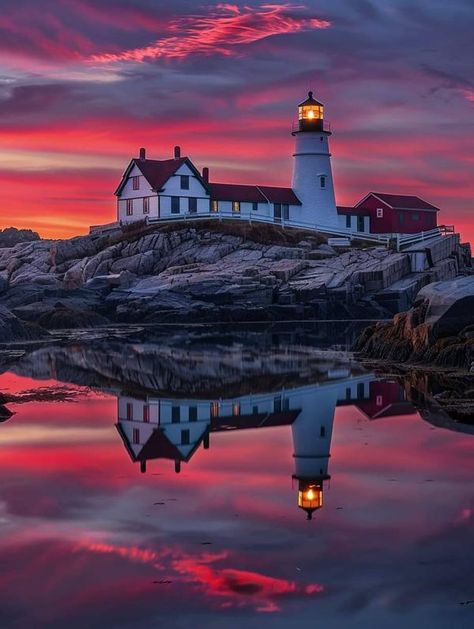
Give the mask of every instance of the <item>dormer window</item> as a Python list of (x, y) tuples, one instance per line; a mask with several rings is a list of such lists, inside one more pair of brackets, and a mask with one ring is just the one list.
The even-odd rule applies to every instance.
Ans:
[(326, 179), (327, 179), (326, 175), (320, 175), (319, 179), (320, 181), (320, 188), (322, 189), (326, 188)]
[(139, 190), (140, 186), (140, 177), (138, 176), (133, 176), (132, 178), (132, 182), (133, 190)]
[(189, 190), (189, 175), (181, 175), (180, 178), (180, 185), (182, 190)]

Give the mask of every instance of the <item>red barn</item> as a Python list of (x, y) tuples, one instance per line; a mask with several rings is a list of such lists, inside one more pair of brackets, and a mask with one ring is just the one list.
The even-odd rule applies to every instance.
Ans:
[(437, 226), (437, 218), (438, 208), (416, 196), (408, 195), (400, 195), (371, 192), (354, 206), (354, 215), (364, 214), (370, 216), (370, 233), (416, 233), (433, 229)]

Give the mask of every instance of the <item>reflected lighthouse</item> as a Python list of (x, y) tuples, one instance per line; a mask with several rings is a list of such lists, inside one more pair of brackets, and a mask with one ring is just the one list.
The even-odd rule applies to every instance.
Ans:
[(355, 404), (369, 399), (372, 376), (367, 374), (352, 376), (348, 369), (328, 370), (327, 379), (318, 383), (290, 389), (235, 397), (231, 399), (175, 399), (147, 396), (142, 399), (120, 396), (118, 402), (118, 419), (117, 428), (133, 462), (139, 463), (142, 472), (146, 471), (148, 460), (173, 460), (176, 473), (180, 472), (183, 464), (187, 464), (200, 448), (209, 449), (212, 433), (231, 433), (237, 431), (282, 426), (291, 426), (294, 464), (292, 477), (298, 484), (297, 505), (306, 512), (308, 519), (312, 519), (313, 513), (323, 505), (323, 494), (325, 482), (330, 478), (328, 468), (335, 411), (337, 404), (351, 402)]
[[(302, 412), (292, 425), (292, 432), (294, 451), (295, 472), (293, 477), (298, 483), (298, 506), (306, 512), (308, 520), (311, 520), (314, 512), (323, 506), (323, 494), (324, 482), (330, 479), (328, 469), (335, 410), (338, 400), (338, 389), (332, 387), (322, 395), (318, 395), (315, 406), (303, 407)], [(359, 387), (359, 395), (362, 388)]]

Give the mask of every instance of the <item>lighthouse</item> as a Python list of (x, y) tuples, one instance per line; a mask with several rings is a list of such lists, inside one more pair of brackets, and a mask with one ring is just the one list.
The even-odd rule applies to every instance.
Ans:
[(309, 91), (307, 99), (298, 105), (298, 123), (292, 133), (295, 139), (295, 147), (293, 169), (292, 188), (302, 204), (301, 211), (301, 222), (313, 226), (337, 227), (338, 220), (331, 165), (331, 155), (329, 149), (329, 138), (331, 134), (329, 127), (324, 121), (324, 106), (313, 97), (313, 92)]

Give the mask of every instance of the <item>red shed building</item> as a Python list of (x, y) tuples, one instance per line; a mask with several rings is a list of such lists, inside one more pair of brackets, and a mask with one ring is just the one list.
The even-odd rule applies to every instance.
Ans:
[(416, 233), (433, 229), (438, 225), (437, 216), (439, 209), (417, 196), (409, 195), (400, 195), (370, 192), (354, 206), (354, 215), (368, 215), (370, 219), (370, 233)]

